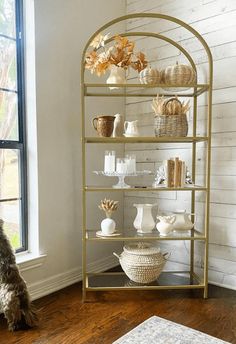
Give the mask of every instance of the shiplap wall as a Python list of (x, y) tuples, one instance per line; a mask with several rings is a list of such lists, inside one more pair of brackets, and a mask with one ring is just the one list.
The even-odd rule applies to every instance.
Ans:
[[(210, 47), (213, 55), (214, 63), (212, 146), (212, 159), (210, 237), (210, 247), (209, 278), (211, 282), (231, 288), (236, 289), (236, 145), (236, 1), (230, 0), (195, 0), (191, 1), (187, 0), (127, 0), (127, 13), (148, 12), (162, 13), (176, 17), (188, 23), (202, 35)], [(127, 30), (156, 32), (167, 36), (177, 41), (190, 52), (197, 64), (200, 83), (207, 80), (207, 57), (200, 45), (189, 32), (165, 21), (146, 19), (136, 19), (127, 21)], [(190, 211), (190, 193), (184, 192), (178, 193), (174, 192), (152, 193), (130, 193), (125, 194), (125, 226), (130, 227), (136, 214), (133, 203), (158, 202), (161, 210), (172, 211), (178, 208), (184, 208)], [(190, 164), (191, 160), (189, 145), (164, 145), (160, 146), (140, 145), (126, 145), (126, 151), (136, 153), (139, 167), (154, 171), (164, 158), (174, 156), (180, 156)], [(142, 48), (154, 66), (164, 67), (177, 61), (186, 61), (177, 49), (168, 45), (162, 41), (147, 38), (143, 39), (138, 38), (136, 42), (137, 49)], [(150, 98), (133, 98), (127, 98), (126, 109), (126, 116), (127, 120), (139, 119), (141, 134), (153, 134), (153, 114), (150, 107)], [(187, 242), (178, 242), (170, 244), (165, 242), (162, 247), (172, 252), (168, 268), (186, 268), (189, 261), (189, 247)], [(202, 96), (199, 100), (198, 123), (198, 134), (204, 134), (206, 115), (206, 97)], [(197, 153), (197, 181), (200, 183), (204, 181), (204, 145), (200, 144)], [(196, 226), (201, 227), (204, 220), (204, 193), (198, 192), (196, 196), (197, 201), (196, 210), (198, 217)], [(200, 272), (203, 265), (203, 248), (200, 243), (196, 248), (196, 264)], [(145, 183), (147, 179), (139, 179), (138, 184)], [(190, 111), (189, 118), (190, 128), (192, 115)], [(147, 180), (152, 183), (152, 177)], [(130, 78), (135, 74), (131, 73)]]

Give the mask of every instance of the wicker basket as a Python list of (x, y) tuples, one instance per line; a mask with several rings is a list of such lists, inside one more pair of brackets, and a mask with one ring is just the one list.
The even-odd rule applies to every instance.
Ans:
[(158, 137), (164, 136), (175, 137), (186, 137), (188, 133), (188, 123), (186, 114), (179, 114), (175, 115), (155, 115), (154, 122), (155, 132), (155, 136)]
[(167, 253), (163, 255), (158, 248), (148, 243), (137, 243), (126, 246), (124, 246), (124, 250), (119, 257), (115, 252), (114, 254), (119, 260), (122, 268), (128, 277), (134, 282), (143, 284), (150, 283), (157, 280), (163, 269), (166, 262), (166, 257)]

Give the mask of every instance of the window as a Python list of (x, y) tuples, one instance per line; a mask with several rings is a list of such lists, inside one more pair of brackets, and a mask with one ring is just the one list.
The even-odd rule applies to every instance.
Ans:
[(4, 228), (10, 240), (12, 245), (17, 252), (27, 249), (27, 210), (26, 169), (25, 123), (24, 98), (24, 57), (23, 34), (23, 22), (22, 17), (23, 7), (22, 0), (0, 0), (0, 217), (5, 221)]

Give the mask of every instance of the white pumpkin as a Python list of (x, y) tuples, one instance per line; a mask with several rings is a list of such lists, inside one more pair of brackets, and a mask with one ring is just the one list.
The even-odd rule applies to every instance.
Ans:
[[(182, 85), (195, 84), (197, 81), (196, 74), (194, 70), (191, 66), (184, 64), (178, 64), (178, 62), (177, 61), (175, 65), (166, 67), (164, 71), (162, 73), (162, 83), (175, 86), (176, 85)], [(179, 90), (188, 89), (188, 87), (186, 88), (187, 87), (179, 89)]]
[(160, 81), (160, 72), (156, 69), (155, 69), (150, 66), (142, 70), (139, 74), (139, 79), (141, 84), (158, 84)]

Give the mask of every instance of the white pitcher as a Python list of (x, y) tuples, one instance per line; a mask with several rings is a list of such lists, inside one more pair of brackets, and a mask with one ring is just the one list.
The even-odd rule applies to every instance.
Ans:
[(159, 221), (156, 225), (156, 227), (160, 234), (160, 236), (167, 236), (174, 228), (173, 224), (176, 218), (176, 216), (175, 215), (172, 215), (168, 216), (157, 216), (157, 218)]
[(133, 206), (137, 208), (137, 214), (133, 224), (135, 228), (136, 228), (138, 233), (151, 233), (155, 226), (155, 222), (152, 213), (152, 208), (158, 205), (156, 204), (133, 204)]
[(124, 136), (129, 137), (135, 137), (139, 136), (138, 124), (138, 120), (134, 120), (136, 121), (125, 121), (124, 124), (124, 129), (125, 131)]
[[(176, 210), (174, 213), (176, 218), (174, 224), (173, 223), (174, 229), (174, 231), (186, 231), (191, 230), (194, 226), (196, 222), (196, 214), (186, 213), (186, 210)], [(191, 216), (195, 216), (195, 220), (194, 223), (192, 223), (191, 218)]]
[[(111, 65), (110, 68), (110, 74), (107, 80), (106, 81), (107, 84), (125, 84), (126, 82), (126, 78), (125, 69), (121, 67), (119, 67), (115, 65)], [(113, 87), (109, 87), (110, 90), (113, 90), (118, 89), (120, 88), (115, 86)]]

